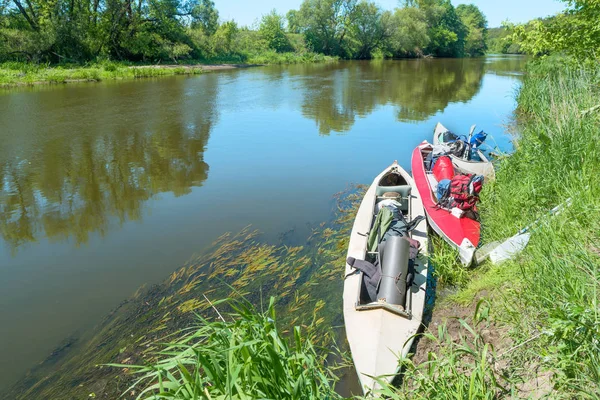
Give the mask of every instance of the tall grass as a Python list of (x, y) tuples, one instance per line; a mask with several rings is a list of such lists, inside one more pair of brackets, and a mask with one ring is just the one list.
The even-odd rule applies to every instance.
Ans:
[[(514, 155), (503, 161), (493, 189), (485, 192), (482, 210), (485, 237), (492, 239), (507, 237), (542, 215), (542, 222), (535, 229), (527, 249), (515, 260), (489, 270), (487, 276), (502, 275), (506, 278), (499, 286), (499, 311), (514, 327), (515, 343), (528, 343), (520, 349), (522, 367), (537, 366), (551, 375), (556, 397), (597, 398), (600, 394), (600, 252), (600, 187), (598, 179), (600, 175), (600, 113), (593, 108), (599, 104), (600, 67), (578, 66), (549, 59), (530, 66), (523, 86), (518, 97), (518, 111), (522, 130)], [(552, 208), (568, 198), (573, 198), (572, 204), (558, 216), (543, 217)]]
[(333, 389), (336, 378), (333, 369), (325, 365), (327, 352), (317, 352), (311, 341), (304, 336), (301, 328), (297, 325), (293, 330), (293, 340), (291, 344), (278, 330), (275, 312), (275, 301), (272, 297), (266, 312), (258, 312), (246, 301), (228, 301), (234, 312), (223, 315), (219, 313), (219, 319), (211, 321), (199, 317), (199, 326), (191, 332), (171, 343), (158, 353), (159, 360), (154, 365), (144, 366), (116, 365), (131, 369), (141, 376), (128, 392), (141, 387), (137, 399), (314, 399), (340, 399)]

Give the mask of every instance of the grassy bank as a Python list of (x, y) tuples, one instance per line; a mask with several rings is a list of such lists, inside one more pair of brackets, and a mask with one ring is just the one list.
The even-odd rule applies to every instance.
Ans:
[(600, 250), (600, 187), (597, 183), (600, 170), (600, 143), (598, 136), (600, 125), (600, 112), (592, 111), (599, 103), (600, 69), (596, 66), (584, 68), (564, 60), (550, 59), (530, 66), (523, 86), (518, 97), (518, 112), (522, 127), (515, 154), (502, 162), (496, 184), (486, 191), (484, 199), (484, 235), (487, 241), (509, 236), (547, 212), (551, 208), (571, 198), (573, 204), (558, 216), (543, 219), (534, 232), (530, 244), (520, 258), (501, 266), (490, 268), (482, 277), (482, 281), (499, 288), (496, 303), (499, 316), (512, 326), (515, 345), (528, 342), (518, 350), (516, 358), (526, 377), (536, 367), (539, 374), (547, 373), (553, 388), (560, 396), (595, 397), (600, 394)]
[[(451, 296), (444, 307), (458, 309), (458, 314), (472, 308), (477, 299), (485, 298), (487, 321), (493, 325), (484, 329), (489, 335), (481, 335), (482, 330), (460, 329), (472, 340), (450, 342), (429, 347), (434, 358), (452, 359), (446, 355), (456, 353), (466, 342), (471, 350), (480, 349), (468, 359), (479, 361), (474, 372), (451, 377), (450, 382), (464, 389), (475, 390), (459, 398), (484, 398), (473, 394), (494, 382), (494, 390), (489, 390), (489, 398), (533, 397), (572, 398), (597, 398), (600, 394), (600, 216), (600, 187), (597, 183), (600, 170), (600, 143), (598, 136), (600, 125), (599, 95), (600, 72), (597, 66), (581, 66), (567, 60), (551, 58), (530, 64), (524, 83), (518, 95), (518, 122), (521, 134), (515, 141), (516, 152), (501, 162), (495, 183), (486, 187), (482, 199), (483, 243), (512, 236), (521, 228), (542, 217), (535, 229), (528, 247), (515, 259), (498, 266), (487, 264), (468, 272), (469, 280), (461, 280), (462, 274), (451, 268), (442, 269), (441, 278), (459, 283), (459, 290)], [(570, 198), (573, 202), (561, 214), (551, 217), (544, 217), (549, 210)], [(429, 398), (436, 398), (442, 386), (429, 380), (428, 385), (418, 385), (428, 391)], [(446, 362), (445, 370), (466, 371), (460, 363)], [(487, 379), (477, 379), (474, 386), (466, 386), (471, 377), (479, 378), (483, 367)], [(423, 374), (413, 375), (411, 379), (421, 383)], [(482, 358), (481, 345), (491, 345)], [(496, 338), (489, 338), (490, 329), (496, 330)]]
[(240, 56), (220, 57), (190, 62), (182, 65), (133, 65), (129, 63), (108, 62), (82, 65), (73, 64), (61, 65), (40, 64), (17, 62), (7, 62), (0, 65), (0, 87), (6, 87), (26, 85), (53, 84), (76, 82), (96, 82), (110, 80), (119, 80), (179, 75), (194, 75), (215, 69), (238, 68), (242, 66), (277, 64), (289, 64), (327, 62), (335, 61), (337, 58), (314, 53), (278, 53), (273, 50), (242, 57)]
[(99, 64), (84, 66), (69, 65), (63, 66), (9, 62), (0, 65), (0, 87), (5, 87), (25, 85), (50, 84), (77, 82), (95, 82), (109, 80), (131, 79), (163, 76), (200, 74), (204, 71), (201, 66), (175, 66), (167, 68), (159, 68), (151, 66), (133, 66), (115, 63)]

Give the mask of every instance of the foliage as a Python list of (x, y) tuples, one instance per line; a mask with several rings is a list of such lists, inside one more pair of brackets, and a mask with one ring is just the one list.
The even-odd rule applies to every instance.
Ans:
[(313, 51), (328, 55), (345, 56), (349, 55), (347, 44), (348, 39), (347, 35), (355, 19), (358, 15), (357, 10), (357, 0), (304, 0), (298, 11), (291, 14), (292, 18), (291, 26), (298, 32), (304, 34), (307, 43)]
[(259, 31), (262, 39), (266, 41), (269, 48), (278, 52), (288, 52), (292, 50), (292, 47), (289, 39), (284, 30), (284, 24), (285, 20), (283, 16), (277, 14), (276, 10), (274, 10), (270, 13), (263, 16), (260, 24)]
[(356, 16), (350, 32), (351, 43), (351, 53), (354, 58), (363, 59), (369, 59), (376, 50), (381, 48), (391, 35), (393, 28), (391, 24), (391, 13), (382, 11), (378, 6), (373, 3), (364, 1), (357, 4), (355, 12)]
[(436, 278), (438, 283), (442, 286), (452, 286), (461, 287), (468, 282), (470, 275), (470, 271), (463, 266), (458, 258), (455, 250), (440, 237), (436, 235), (430, 235), (433, 250), (431, 258), (431, 263), (433, 266), (433, 274)]
[(405, 2), (404, 6), (392, 12), (383, 12), (375, 3), (368, 0), (304, 0), (299, 10), (292, 10), (287, 15), (290, 32), (303, 34), (307, 42), (314, 51), (350, 58), (371, 58), (374, 53), (399, 57), (415, 57), (427, 54), (446, 57), (460, 57), (464, 55), (480, 55), (486, 49), (485, 42), (487, 33), (486, 20), (480, 10), (474, 5), (461, 7), (460, 17), (450, 0), (419, 0)]
[(466, 28), (457, 14), (455, 9), (449, 0), (419, 0), (419, 7), (423, 8), (427, 16), (430, 41), (426, 51), (437, 56), (454, 57), (459, 57), (464, 55), (464, 48), (466, 33)]
[(475, 323), (473, 327), (462, 319), (457, 319), (457, 323), (453, 324), (455, 332), (450, 332), (447, 324), (440, 325), (435, 333), (429, 331), (421, 335), (421, 339), (435, 344), (436, 351), (429, 351), (426, 360), (418, 364), (409, 359), (398, 360), (405, 371), (402, 383), (399, 387), (384, 384), (378, 394), (383, 398), (394, 400), (417, 399), (444, 399), (469, 400), (508, 398), (515, 392), (515, 378), (503, 376), (496, 363), (496, 353), (493, 345), (486, 340), (482, 333), (489, 311), (481, 300), (477, 305), (474, 318)]
[[(600, 194), (598, 186), (593, 184), (600, 171), (600, 150), (597, 134), (600, 118), (597, 111), (600, 71), (597, 66), (588, 69), (563, 58), (552, 57), (530, 65), (525, 82), (518, 96), (521, 134), (515, 153), (502, 162), (493, 190), (484, 192), (482, 215), (484, 222), (484, 236), (490, 240), (509, 237), (520, 228), (541, 217), (541, 222), (535, 228), (528, 246), (519, 258), (489, 270), (485, 275), (498, 275), (510, 270), (498, 288), (512, 300), (502, 305), (506, 318), (516, 326), (516, 341), (520, 343), (533, 338), (538, 338), (523, 350), (524, 363), (533, 363), (550, 372), (557, 397), (595, 398), (600, 389), (598, 385), (600, 344), (598, 340), (600, 292), (600, 252), (596, 244), (599, 240), (600, 220), (598, 212)], [(568, 197), (573, 201), (562, 213), (553, 217), (545, 217), (549, 209), (565, 202)]]
[(199, 0), (197, 4), (191, 9), (192, 22), (192, 28), (201, 28), (204, 33), (209, 36), (213, 35), (216, 32), (219, 25), (218, 21), (219, 15), (212, 0)]
[[(289, 343), (278, 328), (275, 312), (275, 299), (271, 298), (268, 309), (259, 313), (248, 301), (229, 301), (228, 305), (235, 311), (213, 322), (199, 317), (199, 326), (191, 333), (184, 334), (158, 353), (158, 361), (148, 366), (116, 365), (130, 369), (141, 376), (132, 388), (142, 388), (136, 399), (200, 399), (223, 398), (242, 399), (251, 398), (292, 399), (340, 399), (333, 389), (336, 377), (332, 369), (324, 365), (327, 353), (319, 355), (310, 339), (302, 335), (301, 326), (293, 327), (293, 343)], [(314, 327), (308, 326), (309, 334)], [(223, 305), (219, 301), (215, 306)]]
[(489, 53), (504, 54), (522, 54), (519, 44), (513, 41), (513, 36), (508, 26), (503, 26), (501, 27), (488, 29), (488, 33), (487, 48)]
[(392, 36), (389, 42), (389, 47), (393, 55), (397, 57), (415, 57), (422, 56), (430, 41), (428, 33), (428, 26), (426, 14), (422, 9), (415, 7), (406, 7), (397, 9), (393, 15), (393, 25), (397, 27), (393, 32)]
[[(116, 60), (148, 63), (162, 61), (233, 59), (241, 60), (273, 50), (277, 52), (320, 53), (328, 56), (365, 59), (377, 54), (383, 56), (417, 57), (426, 54), (437, 56), (456, 57), (479, 54), (485, 46), (484, 17), (475, 6), (462, 6), (460, 17), (449, 0), (424, 0), (408, 2), (404, 8), (384, 12), (373, 0), (304, 0), (299, 9), (288, 11), (286, 32), (286, 19), (274, 10), (262, 18), (258, 30), (239, 26), (233, 21), (219, 22), (219, 15), (213, 0), (100, 0), (2, 0), (0, 4), (0, 61), (27, 61), (66, 64)], [(303, 37), (302, 43), (296, 43), (297, 34)]]
[(580, 59), (593, 58), (597, 57), (600, 50), (600, 11), (600, 0), (564, 0), (569, 7), (565, 12), (544, 20), (540, 19), (531, 21), (526, 24), (511, 26), (513, 40), (519, 43), (524, 52), (538, 56), (559, 52), (563, 52)]
[(465, 54), (472, 56), (480, 56), (486, 53), (487, 47), (487, 20), (481, 11), (473, 4), (466, 5), (462, 4), (455, 9), (461, 21), (468, 31), (465, 41)]
[(115, 80), (177, 75), (195, 75), (203, 72), (201, 67), (185, 66), (170, 68), (132, 66), (120, 63), (100, 63), (84, 67), (74, 66), (66, 66), (52, 67), (28, 63), (11, 62), (0, 64), (0, 86), (29, 85), (40, 83), (62, 83), (80, 81), (96, 81)]

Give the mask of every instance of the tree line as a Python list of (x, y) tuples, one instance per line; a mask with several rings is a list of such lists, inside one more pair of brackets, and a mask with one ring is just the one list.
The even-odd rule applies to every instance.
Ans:
[(244, 61), (249, 55), (267, 53), (316, 53), (350, 59), (435, 56), (440, 57), (457, 57), (482, 55), (486, 52), (487, 24), (485, 16), (474, 4), (454, 7), (449, 0), (405, 0), (401, 6), (392, 11), (384, 10), (370, 0), (304, 0), (299, 9), (290, 11), (284, 16), (273, 10), (252, 27), (240, 26), (234, 21), (222, 21), (213, 0), (0, 0), (0, 61), (24, 61), (62, 63), (75, 63), (103, 60), (122, 60), (139, 62), (177, 61), (186, 59)]

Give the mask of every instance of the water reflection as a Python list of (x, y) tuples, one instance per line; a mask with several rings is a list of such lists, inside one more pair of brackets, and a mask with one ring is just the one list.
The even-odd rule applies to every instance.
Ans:
[[(216, 121), (215, 100), (218, 92), (217, 76), (205, 76), (201, 92), (187, 92), (184, 79), (166, 87), (158, 83), (144, 86), (146, 93), (138, 93), (134, 83), (93, 88), (97, 91), (89, 98), (89, 88), (37, 92), (33, 99), (29, 96), (27, 106), (38, 120), (25, 121), (8, 118), (2, 122), (6, 145), (0, 151), (0, 180), (3, 189), (0, 193), (0, 231), (4, 240), (15, 250), (21, 245), (43, 236), (56, 240), (71, 239), (77, 244), (86, 243), (91, 232), (105, 233), (111, 221), (140, 220), (143, 203), (157, 193), (172, 192), (177, 196), (189, 193), (191, 186), (200, 186), (206, 180), (209, 168), (202, 157), (212, 128)], [(11, 108), (23, 107), (19, 100), (23, 92), (10, 95), (17, 97), (3, 114), (10, 116)]]
[[(220, 113), (233, 110), (245, 111), (254, 107), (275, 112), (289, 102), (294, 111), (315, 122), (320, 135), (350, 131), (358, 118), (364, 118), (382, 106), (391, 105), (397, 120), (403, 122), (425, 121), (452, 103), (470, 101), (480, 90), (484, 75), (489, 72), (502, 75), (522, 70), (524, 59), (520, 57), (489, 57), (478, 59), (414, 60), (353, 62), (264, 68), (220, 74), (208, 74), (194, 79), (166, 79), (142, 84), (134, 82), (15, 92), (0, 96), (0, 185), (0, 234), (14, 252), (22, 245), (45, 237), (55, 240), (71, 240), (77, 245), (87, 242), (92, 231), (104, 235), (112, 224), (141, 219), (143, 203), (158, 193), (169, 192), (182, 196), (206, 180), (209, 168), (203, 158), (207, 142)], [(251, 133), (264, 138), (264, 126)]]

